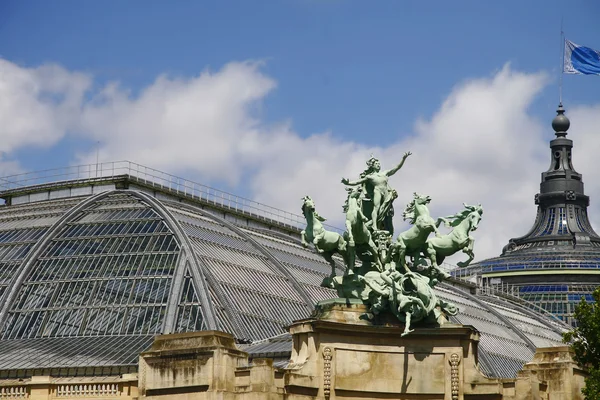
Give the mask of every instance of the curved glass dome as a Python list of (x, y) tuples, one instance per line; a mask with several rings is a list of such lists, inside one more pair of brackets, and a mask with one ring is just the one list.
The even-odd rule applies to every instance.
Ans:
[[(74, 369), (79, 374), (114, 374), (136, 370), (139, 353), (148, 348), (155, 334), (215, 329), (232, 333), (240, 343), (257, 343), (281, 335), (292, 321), (309, 316), (316, 302), (337, 296), (334, 291), (320, 287), (320, 283), (330, 272), (330, 266), (319, 255), (300, 246), (298, 227), (302, 220), (284, 220), (253, 205), (252, 212), (226, 202), (208, 199), (136, 176), (130, 174), (18, 187), (0, 193), (8, 202), (0, 210), (0, 377), (61, 374)], [(453, 322), (475, 326), (481, 333), (481, 366), (491, 376), (513, 376), (523, 363), (530, 360), (536, 347), (558, 345), (565, 327), (558, 322), (514, 304), (492, 298), (479, 298), (471, 294), (466, 286), (439, 285), (438, 292), (441, 297), (457, 304), (461, 311)]]
[(504, 247), (500, 256), (473, 263), (467, 268), (455, 270), (451, 272), (456, 278), (477, 279), (480, 286), (512, 294), (545, 309), (572, 325), (576, 325), (573, 315), (576, 305), (583, 299), (591, 301), (593, 292), (600, 284), (600, 238), (591, 225), (587, 210), (590, 199), (585, 193), (582, 175), (575, 171), (573, 164), (573, 142), (566, 137), (570, 122), (564, 114), (563, 106), (559, 105), (558, 114), (553, 122), (556, 138), (550, 141), (550, 168), (542, 174), (539, 193), (535, 195), (535, 203), (538, 207), (535, 221), (527, 234), (513, 239)]

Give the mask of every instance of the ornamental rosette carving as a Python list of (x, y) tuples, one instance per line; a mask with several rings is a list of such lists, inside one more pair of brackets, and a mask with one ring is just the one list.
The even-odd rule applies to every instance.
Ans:
[(332, 349), (329, 347), (325, 347), (323, 351), (324, 364), (323, 367), (323, 393), (325, 399), (329, 399), (331, 390), (331, 371), (332, 353)]
[(451, 365), (451, 396), (452, 400), (459, 400), (459, 369), (458, 367), (460, 363), (460, 357), (457, 353), (453, 353), (451, 356), (449, 361)]

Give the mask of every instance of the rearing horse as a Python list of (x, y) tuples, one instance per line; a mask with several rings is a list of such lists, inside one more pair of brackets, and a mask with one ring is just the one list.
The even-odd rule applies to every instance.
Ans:
[(460, 267), (466, 267), (474, 258), (473, 248), (475, 239), (469, 235), (470, 232), (476, 230), (483, 214), (483, 209), (482, 205), (472, 206), (462, 203), (466, 209), (452, 216), (444, 218), (439, 218), (439, 221), (443, 221), (447, 227), (451, 227), (455, 228), (448, 234), (440, 237), (434, 237), (427, 240), (424, 253), (430, 258), (432, 268), (443, 274), (448, 274), (439, 270), (439, 266), (445, 258), (461, 250), (470, 257), (466, 261), (456, 263)]
[(303, 202), (302, 210), (307, 222), (307, 226), (301, 233), (302, 246), (308, 247), (308, 242), (312, 242), (318, 253), (322, 255), (331, 266), (332, 270), (330, 278), (333, 278), (336, 274), (335, 270), (336, 264), (332, 257), (336, 253), (340, 254), (347, 263), (347, 252), (346, 243), (341, 235), (335, 232), (325, 230), (322, 223), (327, 219), (320, 216), (315, 210), (315, 204), (309, 195), (302, 198)]
[(393, 254), (395, 253), (396, 268), (409, 272), (406, 262), (406, 256), (411, 256), (415, 258), (415, 264), (417, 263), (422, 249), (425, 244), (430, 233), (435, 232), (436, 236), (440, 235), (437, 229), (438, 223), (431, 217), (427, 205), (431, 200), (430, 196), (418, 194), (415, 191), (413, 200), (406, 207), (403, 213), (404, 220), (408, 220), (413, 226), (406, 231), (401, 233), (394, 244)]

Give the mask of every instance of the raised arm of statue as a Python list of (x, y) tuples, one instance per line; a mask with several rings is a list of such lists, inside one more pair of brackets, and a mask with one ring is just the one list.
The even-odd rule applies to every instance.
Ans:
[(367, 181), (369, 179), (366, 177), (364, 177), (354, 181), (351, 181), (346, 178), (342, 178), (341, 181), (344, 185), (353, 186), (359, 185)]
[(412, 153), (410, 151), (405, 153), (404, 153), (403, 157), (400, 163), (395, 167), (389, 170), (385, 171), (385, 175), (390, 176), (394, 175), (397, 171), (401, 169), (405, 161)]

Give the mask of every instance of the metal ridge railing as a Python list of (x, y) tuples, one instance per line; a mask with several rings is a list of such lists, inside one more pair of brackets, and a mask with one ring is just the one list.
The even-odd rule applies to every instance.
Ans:
[[(32, 186), (68, 181), (101, 178), (107, 178), (122, 175), (127, 175), (134, 181), (205, 201), (234, 211), (273, 221), (299, 229), (303, 229), (306, 224), (305, 218), (303, 216), (273, 207), (208, 186), (164, 172), (129, 161), (117, 161), (94, 164), (81, 165), (30, 172), (8, 176), (0, 177), (0, 192), (5, 191), (22, 189)], [(327, 229), (341, 233), (342, 229), (326, 224)]]
[(503, 272), (509, 271), (513, 272), (544, 269), (546, 270), (577, 269), (585, 270), (596, 269), (600, 269), (600, 261), (574, 261), (570, 262), (566, 261), (525, 261), (520, 264), (502, 263), (504, 264), (495, 264), (492, 266), (480, 266), (472, 268), (458, 268), (453, 271), (453, 276), (457, 278), (462, 278), (484, 273)]
[(553, 320), (563, 327), (570, 327), (568, 324), (555, 314), (545, 309), (541, 306), (521, 297), (520, 287), (519, 286), (503, 283), (500, 285), (477, 285), (477, 294), (481, 294), (495, 297), (506, 298), (529, 308), (552, 319)]

